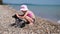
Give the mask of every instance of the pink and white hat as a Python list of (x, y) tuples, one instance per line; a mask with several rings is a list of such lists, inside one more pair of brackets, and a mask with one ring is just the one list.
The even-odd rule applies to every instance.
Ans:
[(27, 5), (21, 5), (20, 7), (20, 11), (23, 10), (23, 11), (28, 10)]

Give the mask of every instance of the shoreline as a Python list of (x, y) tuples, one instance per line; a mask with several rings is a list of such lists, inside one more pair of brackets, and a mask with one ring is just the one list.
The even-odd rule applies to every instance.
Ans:
[[(3, 5), (3, 7), (4, 7), (14, 12), (14, 13), (19, 13), (19, 12), (17, 12), (17, 10), (14, 9), (15, 9), (9, 6), (9, 5)], [(43, 18), (38, 16), (38, 18), (42, 18), (44, 20), (52, 22), (52, 24), (55, 24), (55, 25), (60, 25), (60, 24), (53, 20), (47, 19), (46, 18)], [(2, 6), (2, 5), (1, 5)], [(14, 15), (14, 14), (13, 14)]]

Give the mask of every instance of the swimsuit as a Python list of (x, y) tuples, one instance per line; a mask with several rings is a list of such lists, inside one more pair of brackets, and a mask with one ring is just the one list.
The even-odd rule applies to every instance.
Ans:
[(33, 24), (35, 22), (35, 18), (32, 18), (33, 13), (32, 12), (28, 12), (27, 16), (33, 19)]
[(32, 14), (34, 13), (30, 12), (26, 15), (33, 19), (33, 24), (35, 22), (35, 18), (32, 18)]
[(30, 13), (28, 13), (27, 16), (30, 16), (28, 17), (32, 18), (32, 14)]

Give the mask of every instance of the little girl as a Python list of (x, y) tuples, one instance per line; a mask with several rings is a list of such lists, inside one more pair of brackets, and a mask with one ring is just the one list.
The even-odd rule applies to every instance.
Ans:
[(18, 16), (20, 15), (16, 14), (18, 18), (22, 18), (28, 20), (31, 26), (33, 24), (35, 20), (35, 16), (33, 12), (28, 9), (26, 5), (21, 5), (20, 10), (21, 11), (25, 14), (22, 16)]

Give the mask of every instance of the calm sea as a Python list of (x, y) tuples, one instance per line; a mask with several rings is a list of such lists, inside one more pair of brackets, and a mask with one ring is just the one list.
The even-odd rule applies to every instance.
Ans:
[[(60, 20), (60, 5), (27, 5), (29, 9), (35, 13), (35, 15), (40, 17), (48, 19), (53, 20), (55, 21)], [(10, 5), (10, 7), (12, 7), (17, 10), (21, 9), (20, 8), (20, 5)]]

